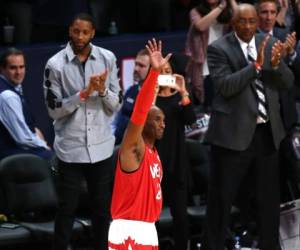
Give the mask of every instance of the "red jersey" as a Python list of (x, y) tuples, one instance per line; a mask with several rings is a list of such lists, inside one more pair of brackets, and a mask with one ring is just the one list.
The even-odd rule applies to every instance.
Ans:
[(118, 160), (116, 169), (111, 209), (112, 218), (117, 219), (138, 220), (148, 222), (154, 222), (158, 220), (160, 215), (162, 204), (162, 194), (160, 185), (162, 177), (162, 169), (160, 160), (157, 151), (146, 146), (144, 157), (139, 167), (136, 171), (128, 173), (123, 171), (120, 166), (120, 161)]

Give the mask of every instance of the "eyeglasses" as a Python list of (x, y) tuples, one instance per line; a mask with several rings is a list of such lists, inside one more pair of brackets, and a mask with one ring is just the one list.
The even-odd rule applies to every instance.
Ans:
[(240, 19), (236, 21), (241, 25), (245, 25), (247, 24), (251, 25), (255, 25), (257, 22), (257, 20), (256, 19)]

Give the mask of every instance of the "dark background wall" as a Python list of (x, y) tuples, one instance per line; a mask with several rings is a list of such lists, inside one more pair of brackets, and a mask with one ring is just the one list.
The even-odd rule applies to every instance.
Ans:
[(66, 41), (68, 34), (68, 26), (74, 15), (80, 12), (85, 12), (89, 13), (94, 17), (96, 25), (97, 36), (108, 36), (110, 24), (113, 20), (117, 25), (119, 34), (172, 31), (187, 30), (189, 25), (189, 19), (188, 15), (189, 11), (195, 4), (201, 0), (107, 0), (0, 0), (0, 43), (5, 45), (2, 29), (7, 24), (15, 26), (14, 38), (13, 42), (19, 44), (29, 44), (45, 42), (51, 42)]

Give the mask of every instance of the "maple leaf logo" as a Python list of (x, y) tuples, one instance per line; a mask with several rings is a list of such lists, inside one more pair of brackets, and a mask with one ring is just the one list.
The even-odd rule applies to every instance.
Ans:
[(137, 244), (134, 239), (131, 239), (130, 235), (124, 242), (120, 244), (116, 244), (109, 242), (109, 249), (112, 250), (147, 250), (152, 249), (150, 250), (158, 249), (158, 246), (151, 246), (147, 245)]

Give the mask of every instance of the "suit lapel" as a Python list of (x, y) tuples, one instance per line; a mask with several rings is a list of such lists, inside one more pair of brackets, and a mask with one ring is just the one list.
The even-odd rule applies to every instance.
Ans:
[[(239, 42), (234, 33), (233, 32), (231, 36), (229, 36), (229, 41), (230, 45), (232, 48), (230, 52), (232, 58), (234, 58), (233, 62), (235, 62), (237, 63), (236, 67), (238, 71), (239, 70), (245, 67), (249, 64), (247, 60), (246, 59)], [(256, 96), (255, 82), (253, 80), (250, 85), (252, 87), (250, 87)], [(257, 44), (256, 42), (256, 46), (257, 48)], [(257, 42), (256, 39), (255, 41)]]
[(237, 70), (241, 70), (240, 69), (245, 67), (248, 63), (245, 57), (238, 40), (235, 35), (233, 31), (230, 36), (228, 38), (230, 46), (230, 50), (229, 51), (230, 57), (235, 58), (234, 62), (236, 62), (236, 66)]
[(257, 53), (258, 55), (259, 47), (262, 41), (264, 36), (256, 35), (255, 36), (255, 41)]
[(284, 42), (287, 34), (289, 33), (284, 29), (276, 27), (274, 27), (273, 30), (273, 36), (278, 39), (282, 42)]

